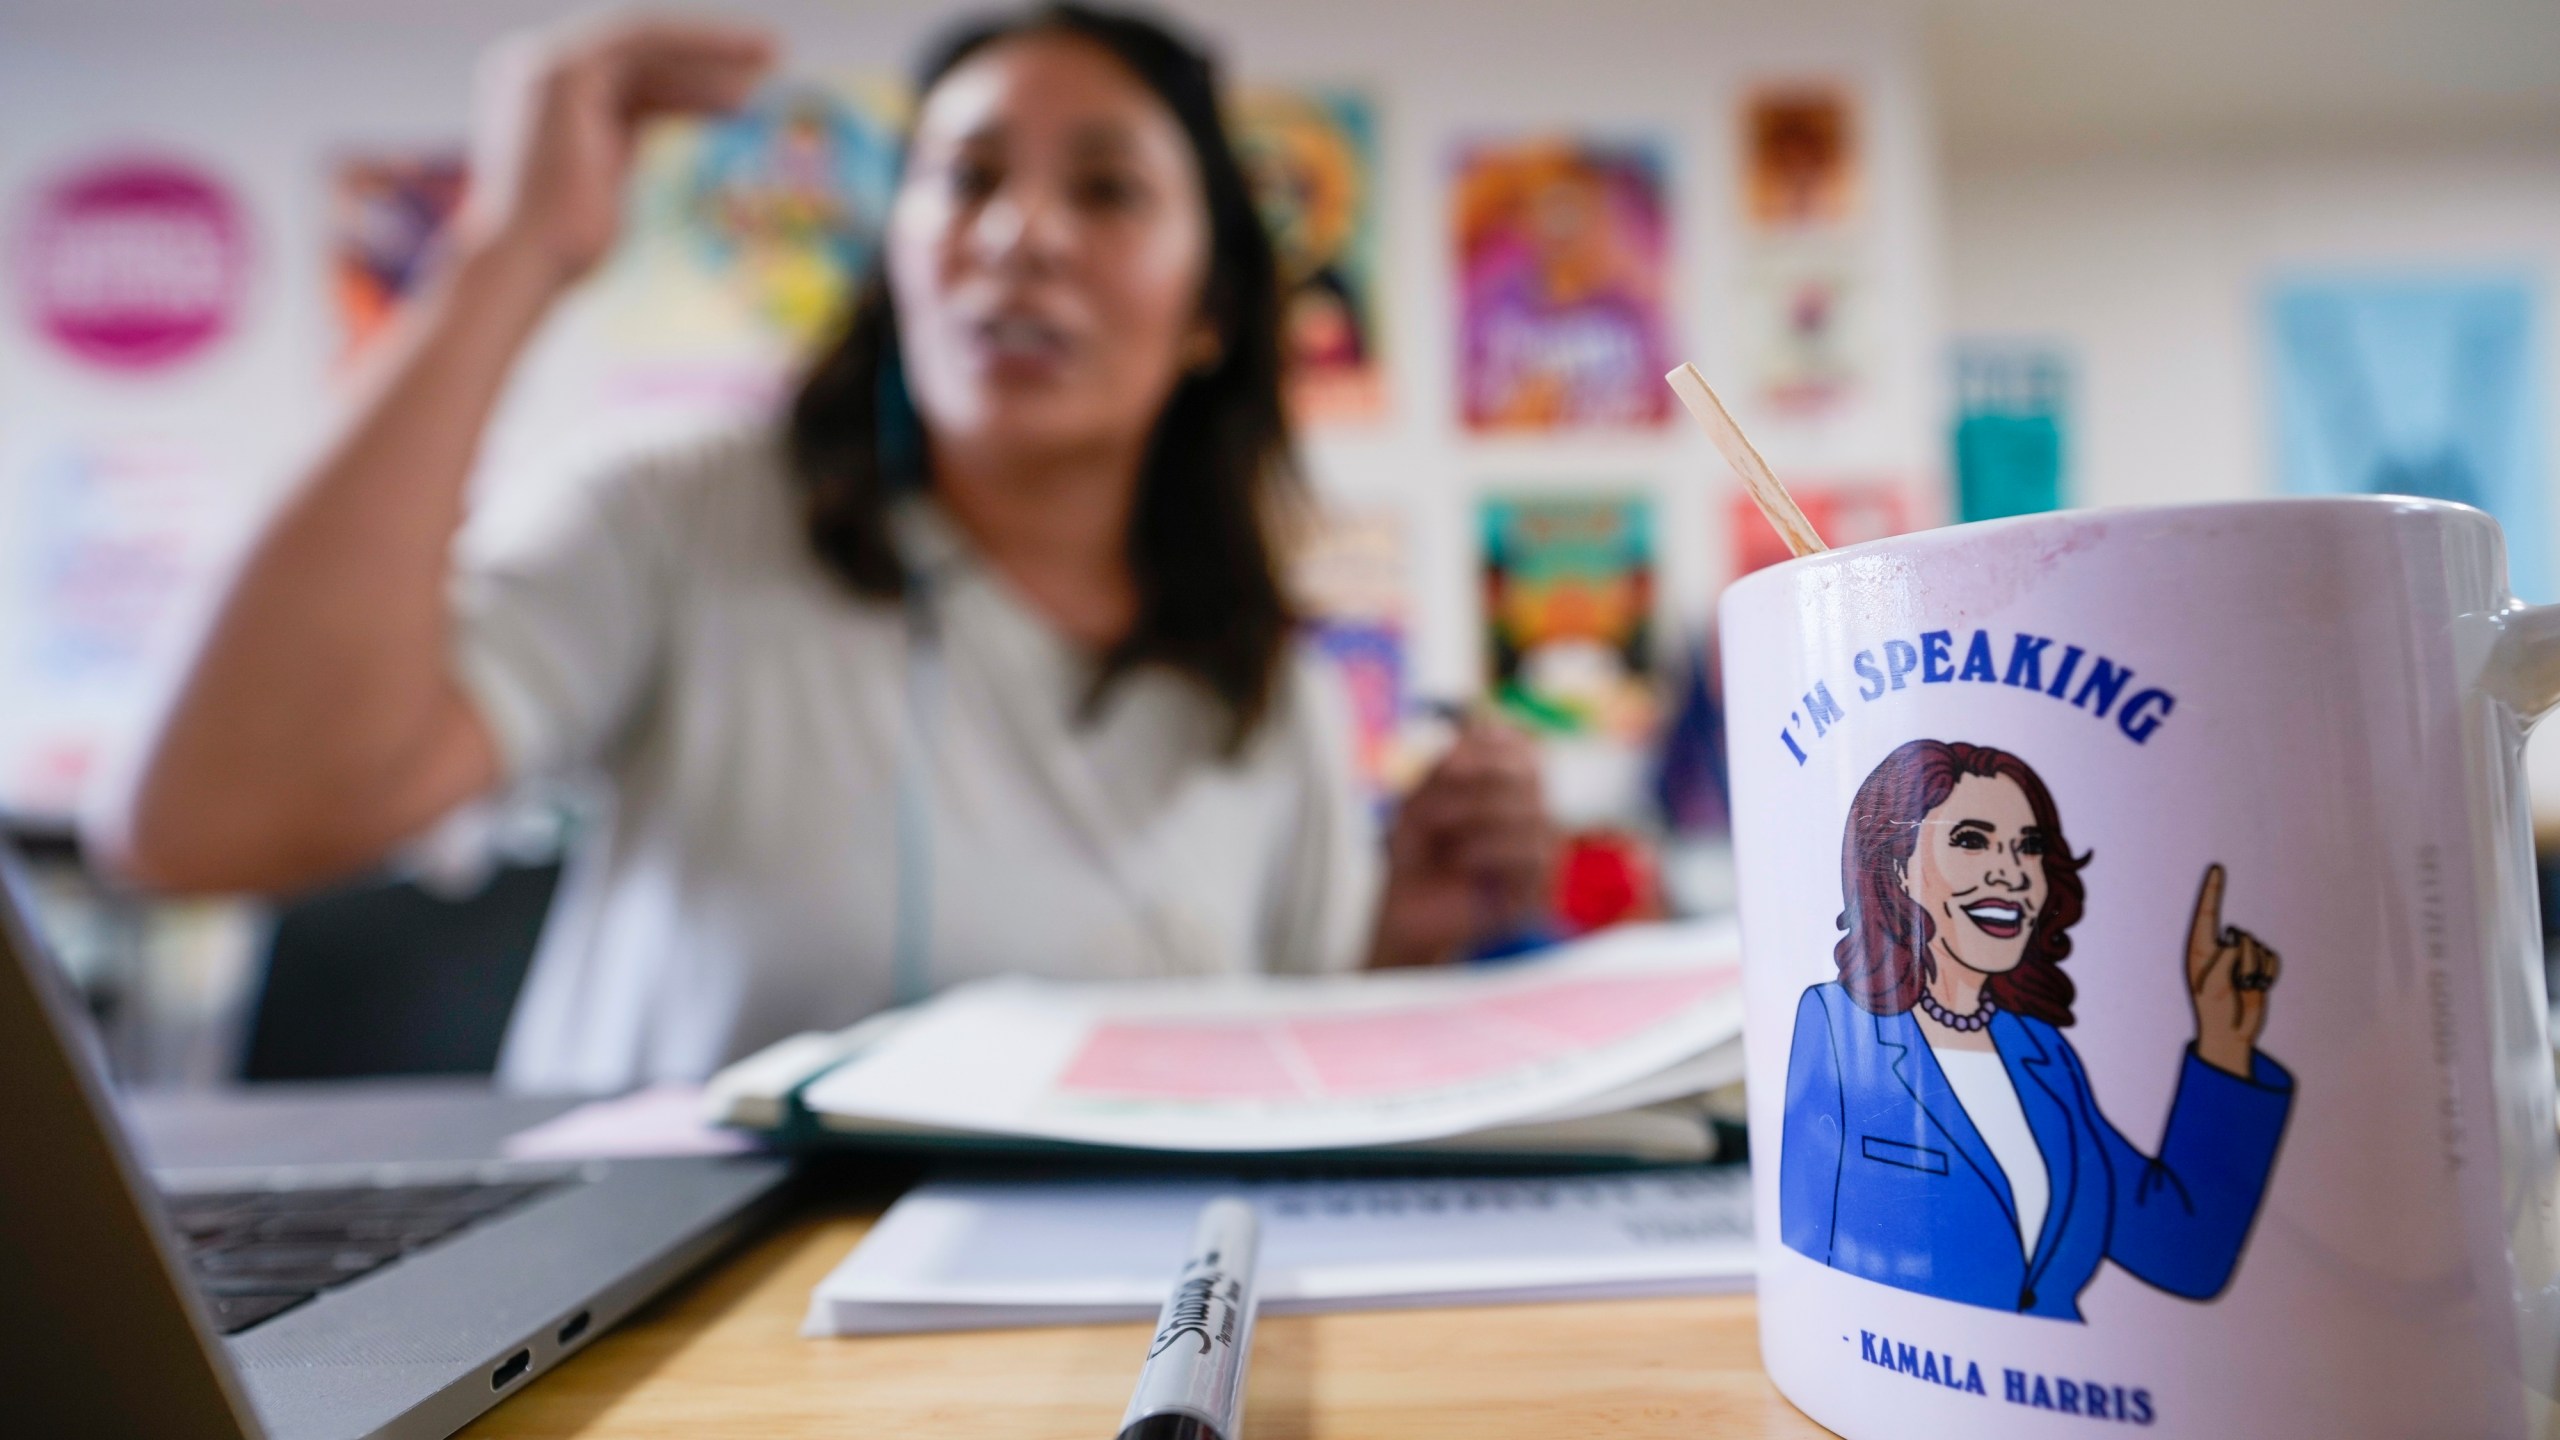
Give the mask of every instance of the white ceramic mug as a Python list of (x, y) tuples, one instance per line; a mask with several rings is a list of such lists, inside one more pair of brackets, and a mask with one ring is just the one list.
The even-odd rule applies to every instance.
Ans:
[(2434, 502), (2360, 497), (2064, 514), (1955, 527), (1800, 559), (1742, 578), (1724, 595), (1721, 626), (1747, 986), (1750, 1099), (1764, 1360), (1779, 1387), (1810, 1416), (1852, 1440), (2153, 1433), (2258, 1440), (2552, 1435), (2560, 1370), (2560, 1159), (2522, 755), (2523, 730), (2560, 696), (2560, 613), (2511, 600), (2498, 527), (2479, 511)]

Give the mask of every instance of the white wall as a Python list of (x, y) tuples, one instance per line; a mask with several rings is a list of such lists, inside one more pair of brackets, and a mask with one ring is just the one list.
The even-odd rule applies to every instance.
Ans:
[[(1947, 173), (1949, 316), (1955, 334), (2018, 333), (2060, 339), (2077, 363), (2077, 409), (2071, 434), (2074, 498), (2083, 505), (2161, 502), (2263, 493), (2275, 487), (2262, 304), (2269, 280), (2296, 270), (2496, 266), (2540, 278), (2543, 342), (2554, 345), (2551, 307), (2560, 275), (2560, 144), (2535, 153), (2493, 149), (2392, 155), (2182, 154), (1951, 164)], [(2544, 367), (2556, 386), (2549, 411), (2560, 420), (2560, 365)]]
[[(2078, 368), (2067, 464), (2073, 501), (2086, 505), (2154, 503), (2266, 494), (2277, 487), (2263, 300), (2271, 279), (2298, 271), (2495, 267), (2536, 277), (2546, 396), (2547, 458), (2560, 465), (2560, 175), (2560, 145), (2474, 144), (2455, 148), (2350, 153), (2292, 148), (2251, 153), (2180, 151), (1999, 160), (1958, 157), (1946, 168), (1950, 322), (1952, 333), (2033, 335), (2060, 341)], [(2560, 728), (2535, 741), (2537, 807), (2547, 830), (2560, 818)]]
[[(1671, 142), (1678, 346), (1717, 375), (1739, 372), (1735, 122), (1741, 87), (1755, 79), (1837, 74), (1864, 91), (1868, 222), (1861, 243), (1873, 331), (1871, 387), (1857, 407), (1822, 425), (1742, 415), (1780, 469), (1808, 477), (1901, 478), (1934, 497), (1938, 483), (1936, 194), (1925, 97), (1904, 9), (1881, 1), (1792, 6), (1601, 0), (1570, 6), (1198, 0), (1179, 5), (1226, 45), (1231, 71), (1244, 78), (1354, 83), (1377, 97), (1385, 155), (1384, 281), (1392, 411), (1381, 426), (1314, 435), (1308, 448), (1323, 490), (1409, 508), (1415, 578), (1414, 671), (1424, 693), (1471, 693), (1479, 682), (1474, 496), (1487, 487), (1641, 489), (1655, 494), (1665, 620), (1694, 626), (1725, 576), (1724, 469), (1685, 422), (1645, 436), (1487, 442), (1464, 436), (1455, 421), (1445, 170), (1455, 139), (1546, 125), (1661, 134)], [(261, 258), (244, 335), (166, 379), (124, 380), (73, 369), (0, 322), (0, 434), (106, 427), (124, 433), (162, 432), (210, 452), (245, 513), (273, 491), (328, 423), (333, 332), (320, 277), (328, 157), (349, 146), (415, 144), (460, 136), (473, 54), (499, 30), (564, 7), (479, 0), (126, 0), (111, 11), (70, 0), (17, 0), (0, 20), (0, 222), (41, 173), (111, 141), (134, 141), (200, 158), (240, 186), (253, 213)], [(520, 385), (493, 462), (499, 486), (540, 484), (631, 438), (629, 416), (604, 423), (589, 405), (575, 314), (563, 320)], [(800, 71), (900, 72), (923, 33), (955, 6), (775, 0), (743, 8), (779, 21)], [(16, 561), (14, 477), (0, 472), (0, 568)]]

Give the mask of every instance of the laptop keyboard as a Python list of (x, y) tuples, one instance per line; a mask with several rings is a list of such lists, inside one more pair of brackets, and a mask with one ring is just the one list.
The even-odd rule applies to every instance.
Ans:
[(399, 1258), (508, 1212), (561, 1185), (561, 1181), (515, 1181), (175, 1193), (165, 1197), (170, 1219), (187, 1254), (191, 1275), (223, 1335), (238, 1333)]

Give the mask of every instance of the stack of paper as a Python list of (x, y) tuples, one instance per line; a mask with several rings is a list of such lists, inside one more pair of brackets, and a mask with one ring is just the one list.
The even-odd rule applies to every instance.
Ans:
[(928, 1183), (904, 1196), (814, 1292), (803, 1332), (812, 1336), (1146, 1319), (1157, 1313), (1201, 1206), (1214, 1195), (1235, 1194), (1253, 1202), (1262, 1219), (1261, 1305), (1275, 1313), (1706, 1292), (1747, 1287), (1752, 1271), (1749, 1176), (1742, 1166), (1546, 1177)]
[(1079, 983), (1013, 979), (977, 983), (838, 1034), (794, 1037), (720, 1074), (709, 1088), (715, 1114), (731, 1125), (856, 1137), (1023, 1142), (1198, 1153), (1273, 1153), (1409, 1147), (1488, 1154), (1590, 1155), (1666, 1162), (1711, 1157), (1715, 1135), (1700, 1097), (1741, 1077), (1739, 947), (1730, 924), (1626, 926), (1522, 964), (1335, 977)]

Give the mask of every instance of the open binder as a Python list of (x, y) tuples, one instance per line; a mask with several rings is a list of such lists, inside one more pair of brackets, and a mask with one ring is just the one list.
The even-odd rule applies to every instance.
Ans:
[(1463, 1160), (1469, 1163), (1683, 1163), (1712, 1159), (1718, 1144), (1709, 1094), (1740, 1081), (1742, 1008), (1738, 940), (1729, 921), (1626, 926), (1510, 964), (1335, 976), (1085, 982), (1009, 979), (976, 982), (841, 1031), (793, 1036), (719, 1073), (706, 1092), (716, 1119), (797, 1146), (1147, 1158)]

